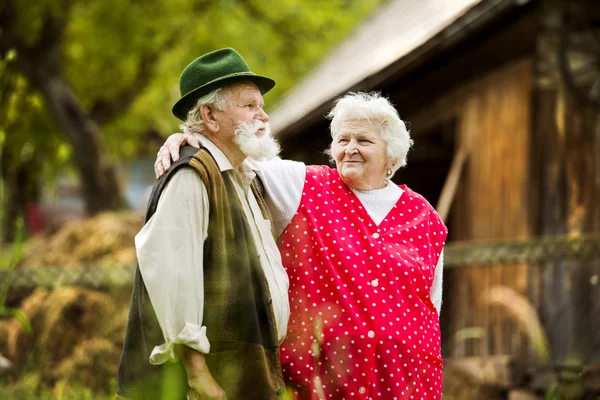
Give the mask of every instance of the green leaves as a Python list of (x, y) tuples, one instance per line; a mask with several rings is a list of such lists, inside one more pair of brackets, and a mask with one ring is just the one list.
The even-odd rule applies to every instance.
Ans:
[[(171, 115), (171, 106), (179, 97), (177, 84), (180, 73), (189, 62), (203, 53), (222, 47), (234, 47), (244, 56), (253, 70), (274, 78), (277, 82), (275, 89), (266, 96), (267, 110), (288, 90), (303, 78), (336, 44), (350, 33), (354, 26), (367, 16), (383, 0), (334, 0), (325, 2), (317, 0), (285, 0), (274, 2), (251, 0), (204, 1), (194, 0), (64, 0), (20, 1), (6, 0), (14, 7), (16, 32), (20, 41), (33, 45), (40, 41), (44, 23), (54, 21), (64, 29), (60, 41), (62, 72), (90, 116), (102, 127), (104, 144), (111, 160), (127, 160), (146, 150), (149, 134), (167, 136), (178, 129), (178, 120)], [(3, 58), (9, 67), (1, 80), (10, 82), (2, 91), (0, 104), (11, 103), (10, 110), (4, 118), (0, 115), (0, 128), (16, 138), (7, 141), (8, 153), (18, 155), (26, 141), (34, 144), (34, 158), (44, 155), (46, 172), (51, 176), (65, 167), (66, 144), (35, 88), (23, 79), (14, 62), (15, 53), (9, 53)], [(0, 71), (5, 67), (0, 62)]]
[(0, 317), (12, 317), (18, 320), (21, 324), (27, 333), (31, 333), (33, 332), (29, 321), (26, 316), (21, 310), (13, 308), (8, 308), (4, 306), (0, 306)]
[[(24, 313), (18, 309), (5, 306), (7, 296), (13, 273), (23, 256), (24, 230), (23, 218), (18, 218), (17, 223), (15, 239), (10, 254), (5, 254), (4, 248), (0, 247), (0, 277), (2, 278), (0, 281), (0, 318), (13, 317), (17, 319), (28, 333), (32, 333), (32, 328)], [(0, 238), (3, 224), (4, 209), (0, 203)], [(4, 189), (2, 180), (0, 178), (0, 198), (3, 198)], [(0, 134), (0, 138), (3, 140), (4, 136)]]
[[(31, 326), (24, 313), (18, 309), (5, 306), (7, 296), (13, 273), (23, 256), (24, 230), (24, 225), (23, 218), (18, 218), (16, 223), (15, 238), (10, 254), (5, 254), (5, 250), (0, 242), (0, 275), (3, 279), (0, 279), (0, 318), (13, 317), (17, 319), (28, 333), (32, 332)], [(5, 132), (0, 129), (0, 166), (2, 165), (2, 152), (6, 137)], [(0, 239), (2, 236), (2, 230), (4, 226), (4, 208), (2, 202), (0, 202)], [(0, 199), (4, 199), (4, 182), (2, 178), (2, 171), (0, 167)]]

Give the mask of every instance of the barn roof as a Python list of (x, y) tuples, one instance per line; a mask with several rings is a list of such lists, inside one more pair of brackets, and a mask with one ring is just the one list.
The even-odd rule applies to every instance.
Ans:
[(284, 98), (270, 114), (272, 128), (276, 135), (283, 136), (307, 123), (306, 119), (322, 118), (324, 112), (330, 108), (332, 100), (339, 95), (350, 90), (371, 90), (392, 66), (397, 72), (398, 62), (410, 62), (412, 58), (423, 55), (424, 51), (439, 46), (463, 34), (474, 26), (484, 24), (492, 17), (511, 7), (521, 6), (530, 0), (390, 0), (363, 23), (340, 45), (336, 48)]

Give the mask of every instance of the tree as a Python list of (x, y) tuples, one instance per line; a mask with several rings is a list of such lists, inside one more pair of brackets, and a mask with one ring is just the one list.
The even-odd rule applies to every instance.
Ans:
[(134, 77), (125, 85), (120, 87), (121, 92), (115, 94), (113, 101), (106, 101), (102, 98), (98, 99), (87, 108), (65, 76), (64, 57), (64, 43), (69, 20), (76, 12), (74, 1), (40, 1), (34, 4), (12, 0), (2, 0), (0, 15), (0, 23), (3, 28), (0, 38), (0, 52), (16, 51), (17, 55), (14, 64), (20, 74), (27, 80), (27, 84), (39, 92), (45, 100), (45, 108), (64, 135), (73, 150), (73, 160), (79, 172), (83, 191), (83, 196), (89, 213), (94, 214), (103, 210), (119, 208), (122, 204), (122, 198), (117, 183), (114, 171), (106, 161), (102, 146), (100, 134), (100, 125), (108, 121), (129, 105), (146, 85), (150, 78), (152, 66), (166, 42), (158, 44), (153, 51), (148, 51), (148, 47), (137, 53), (139, 66)]
[(166, 135), (175, 130), (177, 121), (169, 114), (170, 107), (178, 97), (176, 86), (179, 72), (195, 57), (216, 48), (230, 46), (239, 50), (255, 70), (276, 78), (278, 85), (266, 100), (272, 102), (312, 67), (332, 45), (348, 33), (352, 26), (376, 6), (382, 0), (333, 0), (328, 2), (292, 0), (269, 2), (254, 0), (174, 0), (167, 2), (159, 0), (0, 0), (0, 56), (15, 50), (16, 56), (0, 81), (0, 105), (12, 103), (11, 115), (0, 115), (0, 128), (7, 131), (7, 146), (11, 146), (13, 156), (6, 160), (18, 160), (27, 144), (34, 152), (25, 166), (35, 165), (41, 154), (53, 165), (62, 166), (69, 158), (79, 175), (87, 209), (90, 214), (120, 207), (123, 202), (112, 165), (114, 160), (136, 155), (148, 131)]

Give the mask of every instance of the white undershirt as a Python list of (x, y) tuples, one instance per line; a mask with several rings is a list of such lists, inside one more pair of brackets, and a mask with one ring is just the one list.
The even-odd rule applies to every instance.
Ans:
[(367, 212), (375, 224), (379, 225), (397, 203), (403, 192), (401, 188), (393, 184), (389, 183), (384, 188), (372, 190), (362, 190), (351, 188), (351, 189), (359, 199)]

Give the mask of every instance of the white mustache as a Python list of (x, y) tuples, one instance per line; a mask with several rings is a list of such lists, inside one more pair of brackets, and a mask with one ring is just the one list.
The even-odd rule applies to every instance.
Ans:
[(236, 130), (244, 130), (245, 132), (249, 132), (255, 134), (261, 129), (263, 129), (266, 135), (270, 136), (271, 132), (270, 128), (270, 124), (261, 120), (255, 120), (250, 123), (246, 122), (239, 124)]
[[(239, 145), (242, 152), (251, 158), (258, 160), (267, 160), (271, 159), (279, 154), (280, 148), (278, 144), (271, 135), (270, 125), (266, 122), (260, 120), (256, 120), (250, 123), (246, 122), (239, 124), (235, 130), (235, 142)], [(260, 137), (256, 133), (263, 128), (264, 132)]]

